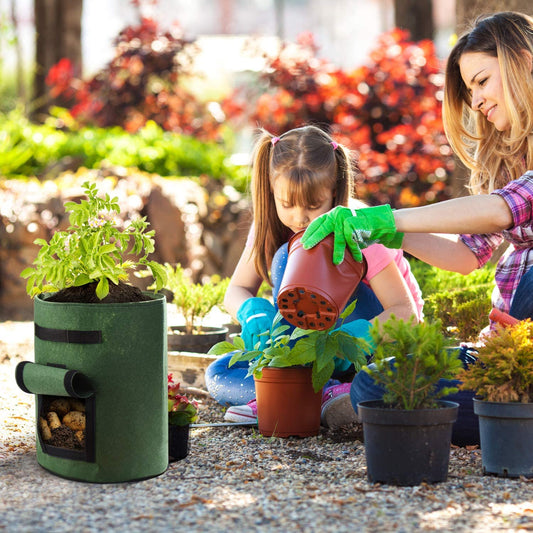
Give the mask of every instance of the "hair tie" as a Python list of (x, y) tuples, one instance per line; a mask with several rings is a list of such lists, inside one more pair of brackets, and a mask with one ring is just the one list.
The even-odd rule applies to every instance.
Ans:
[(333, 141), (331, 141), (330, 143), (332, 146), (334, 151), (335, 150), (339, 147), (337, 146), (339, 146), (337, 142)]
[(273, 137), (271, 140), (272, 145), (275, 145), (280, 139), (280, 137)]

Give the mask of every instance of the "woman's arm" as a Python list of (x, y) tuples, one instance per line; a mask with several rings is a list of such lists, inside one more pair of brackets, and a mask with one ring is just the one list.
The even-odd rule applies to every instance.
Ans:
[(396, 263), (392, 261), (383, 269), (377, 274), (369, 280), (370, 286), (383, 307), (384, 311), (374, 318), (371, 322), (377, 319), (381, 322), (385, 321), (393, 314), (398, 318), (406, 320), (413, 315), (418, 316), (416, 305), (413, 297)]
[(245, 247), (229, 283), (224, 300), (224, 306), (227, 312), (235, 319), (239, 308), (245, 300), (256, 296), (262, 281), (255, 269), (252, 256), (252, 247)]
[(436, 233), (459, 234), (477, 234), (496, 233), (511, 227), (513, 223), (511, 211), (507, 203), (501, 196), (494, 194), (482, 194), (458, 198), (420, 207), (399, 209), (393, 212), (397, 231), (407, 233)]
[(458, 235), (437, 234), (423, 233), (406, 233), (402, 243), (402, 248), (407, 252), (421, 260), (436, 267), (466, 275), (479, 267), (478, 259), (471, 249), (462, 242)]

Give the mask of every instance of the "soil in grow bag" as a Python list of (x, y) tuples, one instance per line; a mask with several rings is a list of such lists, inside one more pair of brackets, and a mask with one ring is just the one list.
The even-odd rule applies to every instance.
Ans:
[(44, 396), (40, 410), (38, 425), (41, 439), (48, 445), (58, 447), (70, 449), (85, 449), (86, 429), (85, 401), (79, 399), (48, 396)]
[(55, 456), (86, 461), (94, 460), (94, 426), (93, 422), (94, 412), (94, 398), (87, 399), (42, 395), (38, 395), (38, 437), (45, 453)]
[(70, 287), (61, 290), (46, 299), (50, 302), (67, 302), (90, 303), (121, 303), (143, 301), (151, 300), (149, 296), (145, 294), (137, 287), (121, 282), (117, 285), (111, 282), (109, 284), (109, 294), (101, 300), (97, 297), (96, 292), (97, 282), (91, 283), (76, 287)]

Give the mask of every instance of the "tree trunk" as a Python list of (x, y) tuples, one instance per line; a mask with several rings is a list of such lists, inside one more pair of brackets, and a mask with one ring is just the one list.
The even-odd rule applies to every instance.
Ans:
[(480, 15), (501, 11), (518, 11), (533, 16), (533, 2), (530, 0), (456, 0), (456, 29), (458, 36), (468, 30), (469, 25)]
[(432, 0), (395, 0), (394, 4), (395, 12), (395, 26), (409, 31), (413, 41), (418, 41), (424, 39), (433, 39), (434, 35), (433, 7)]
[(48, 91), (45, 81), (49, 69), (61, 59), (66, 58), (70, 59), (77, 75), (81, 75), (82, 69), (81, 26), (81, 20), (83, 0), (34, 0), (34, 7), (36, 38), (36, 68), (34, 80), (34, 95), (35, 106), (32, 114), (34, 119), (38, 119), (42, 113), (46, 113), (50, 104), (62, 105), (61, 100), (51, 101), (47, 96)]
[(24, 70), (23, 65), (24, 65), (18, 20), (15, 0), (11, 0), (11, 19), (15, 36), (14, 42), (15, 46), (16, 62), (16, 72), (17, 92), (17, 96), (20, 102), (22, 102), (25, 108), (27, 103), (26, 94), (26, 87), (24, 77)]
[(275, 19), (276, 29), (276, 34), (279, 39), (284, 40), (285, 38), (284, 9), (285, 11), (285, 0), (274, 0)]

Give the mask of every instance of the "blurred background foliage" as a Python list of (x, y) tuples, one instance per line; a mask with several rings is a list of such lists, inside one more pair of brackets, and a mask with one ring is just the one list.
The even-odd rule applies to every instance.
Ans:
[(24, 175), (53, 176), (48, 171), (66, 158), (69, 168), (77, 163), (92, 168), (102, 159), (164, 175), (206, 173), (217, 179), (223, 178), (240, 190), (245, 190), (247, 167), (234, 163), (235, 137), (258, 126), (264, 127), (277, 134), (306, 123), (314, 123), (330, 131), (335, 138), (352, 149), (359, 162), (358, 196), (371, 204), (389, 203), (396, 207), (421, 205), (450, 197), (449, 179), (455, 163), (443, 132), (441, 115), (442, 85), (441, 63), (431, 40), (411, 41), (407, 31), (397, 29), (381, 35), (364, 66), (351, 70), (341, 69), (329, 61), (318, 57), (318, 47), (311, 33), (302, 34), (296, 42), (281, 41), (273, 53), (262, 50), (258, 39), (250, 39), (243, 53), (262, 58), (265, 67), (254, 76), (249, 76), (228, 96), (218, 101), (205, 101), (189, 89), (195, 76), (196, 43), (178, 31), (161, 30), (156, 20), (141, 17), (139, 23), (125, 27), (114, 40), (115, 52), (112, 60), (87, 80), (79, 77), (71, 60), (63, 58), (50, 68), (45, 78), (50, 101), (60, 101), (65, 107), (61, 110), (51, 107), (42, 124), (29, 122), (20, 109), (0, 115), (0, 171), (5, 178)]
[[(354, 152), (359, 169), (355, 193), (370, 204), (390, 203), (395, 208), (427, 204), (464, 193), (452, 153), (444, 135), (441, 112), (443, 93), (443, 59), (437, 56), (431, 21), (432, 0), (394, 0), (396, 27), (379, 35), (360, 67), (344, 67), (323, 55), (313, 32), (304, 32), (290, 41), (279, 30), (277, 40), (249, 37), (240, 53), (262, 68), (239, 72), (230, 91), (208, 86), (197, 68), (199, 46), (196, 38), (187, 38), (178, 23), (165, 28), (154, 18), (144, 15), (143, 4), (158, 5), (158, 0), (131, 0), (137, 11), (137, 20), (123, 27), (114, 38), (112, 58), (94, 73), (83, 78), (79, 41), (82, 0), (34, 0), (37, 43), (35, 72), (22, 69), (20, 60), (12, 70), (5, 66), (3, 50), (11, 48), (20, 57), (20, 37), (17, 30), (15, 0), (10, 0), (10, 17), (0, 12), (0, 180), (23, 178), (51, 179), (79, 169), (100, 169), (108, 165), (143, 171), (154, 175), (199, 177), (198, 183), (220, 182), (218, 190), (229, 184), (242, 193), (247, 193), (252, 135), (257, 126), (267, 128), (275, 135), (310, 122), (319, 125)], [(495, 267), (491, 264), (467, 276), (445, 272), (412, 259), (412, 268), (424, 294), (426, 318), (440, 318), (447, 334), (471, 341), (487, 323)], [(530, 0), (457, 0), (457, 31), (463, 32), (465, 20), (489, 10), (514, 9), (532, 13)], [(59, 25), (45, 32), (46, 19)], [(276, 10), (285, 3), (275, 2)], [(33, 96), (26, 89), (33, 85)]]

